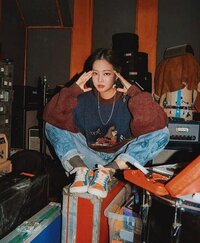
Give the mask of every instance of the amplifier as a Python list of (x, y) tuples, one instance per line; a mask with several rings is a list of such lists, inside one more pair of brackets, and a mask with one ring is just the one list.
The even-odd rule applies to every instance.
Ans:
[(182, 122), (174, 121), (169, 121), (168, 126), (168, 127), (170, 134), (170, 142), (175, 142), (192, 143), (190, 144), (196, 143), (200, 143), (200, 122), (196, 121), (180, 121)]
[(31, 127), (30, 129), (29, 127), (28, 136), (28, 149), (33, 150), (40, 151), (40, 144), (39, 129), (38, 127)]
[(4, 59), (6, 60), (0, 61), (0, 70), (1, 76), (7, 77), (12, 79), (13, 81), (14, 68), (13, 61), (8, 59)]
[(10, 102), (10, 104), (13, 100), (13, 92), (11, 89), (10, 91), (8, 90), (0, 89), (0, 102)]
[(13, 99), (13, 110), (17, 110), (18, 112), (18, 109), (22, 108), (29, 111), (32, 110), (38, 110), (39, 106), (40, 99), (37, 87), (27, 86), (18, 85), (14, 85), (13, 88), (14, 92)]
[(12, 79), (8, 77), (0, 77), (0, 87), (3, 89), (11, 89), (12, 87)]
[[(41, 143), (40, 134), (38, 126), (32, 126), (34, 127), (30, 127), (28, 131), (28, 149), (31, 150), (35, 150), (39, 152), (41, 152)], [(47, 145), (45, 148), (45, 153), (50, 156), (51, 156), (51, 154)]]
[(167, 48), (164, 53), (164, 57), (165, 59), (167, 58), (174, 57), (187, 54), (188, 53), (192, 53), (190, 54), (194, 55), (194, 52), (192, 46), (188, 44), (182, 44), (184, 45), (180, 45)]

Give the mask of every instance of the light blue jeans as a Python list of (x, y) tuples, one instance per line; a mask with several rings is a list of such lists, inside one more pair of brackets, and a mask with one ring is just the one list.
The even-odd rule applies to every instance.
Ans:
[(70, 159), (76, 155), (79, 155), (83, 160), (85, 164), (88, 168), (94, 169), (95, 165), (99, 164), (104, 166), (111, 162), (115, 159), (120, 159), (128, 162), (131, 164), (138, 161), (141, 165), (145, 165), (146, 163), (154, 158), (162, 151), (169, 141), (169, 131), (167, 127), (160, 130), (149, 133), (141, 136), (130, 141), (119, 149), (117, 152), (111, 153), (99, 152), (92, 149), (88, 147), (85, 137), (80, 133), (74, 133), (64, 130), (58, 128), (46, 122), (46, 134), (47, 138), (53, 147), (65, 170), (70, 172), (73, 168), (68, 161)]

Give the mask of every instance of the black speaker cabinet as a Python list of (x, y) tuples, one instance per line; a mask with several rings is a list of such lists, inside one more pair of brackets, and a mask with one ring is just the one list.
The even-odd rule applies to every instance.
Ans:
[(135, 53), (128, 53), (123, 57), (121, 61), (122, 61), (122, 73), (137, 72), (138, 75), (144, 74), (148, 72), (148, 54), (143, 52), (139, 52)]
[(142, 74), (143, 75), (138, 75), (136, 71), (136, 73), (134, 72), (130, 72), (123, 76), (129, 81), (129, 82), (134, 84), (138, 87), (143, 91), (145, 91), (151, 93), (152, 93), (152, 74), (150, 72)]
[(11, 147), (14, 148), (20, 148), (27, 149), (28, 147), (28, 130), (30, 127), (37, 126), (38, 124), (38, 119), (37, 114), (38, 116), (39, 101), (37, 88), (28, 86), (14, 86), (14, 94), (12, 108), (11, 132)]
[(115, 52), (121, 54), (119, 55), (123, 55), (127, 53), (134, 53), (138, 52), (139, 44), (139, 38), (137, 34), (133, 33), (117, 33), (112, 36), (112, 48)]

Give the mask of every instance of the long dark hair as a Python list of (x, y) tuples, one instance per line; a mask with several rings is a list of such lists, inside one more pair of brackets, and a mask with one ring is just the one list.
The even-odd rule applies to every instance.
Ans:
[(95, 50), (88, 58), (86, 61), (84, 66), (84, 70), (87, 71), (92, 70), (93, 63), (97, 60), (105, 60), (110, 63), (117, 72), (119, 72), (121, 71), (121, 67), (117, 56), (112, 49), (102, 48), (98, 48), (100, 49)]

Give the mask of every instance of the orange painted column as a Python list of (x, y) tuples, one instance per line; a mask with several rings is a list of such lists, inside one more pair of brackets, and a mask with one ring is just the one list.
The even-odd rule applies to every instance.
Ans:
[(72, 32), (71, 54), (70, 63), (70, 77), (72, 77), (77, 73), (81, 72), (83, 68), (84, 63), (87, 58), (91, 53), (92, 47), (92, 37), (93, 15), (93, 0), (74, 0), (74, 16)]
[(156, 66), (156, 61), (157, 41), (157, 37), (158, 15), (158, 0), (137, 0), (136, 5), (136, 26), (135, 33), (137, 33), (139, 37), (139, 51), (148, 53), (148, 67), (150, 73), (151, 71), (152, 75), (152, 90), (154, 90), (154, 77)]

